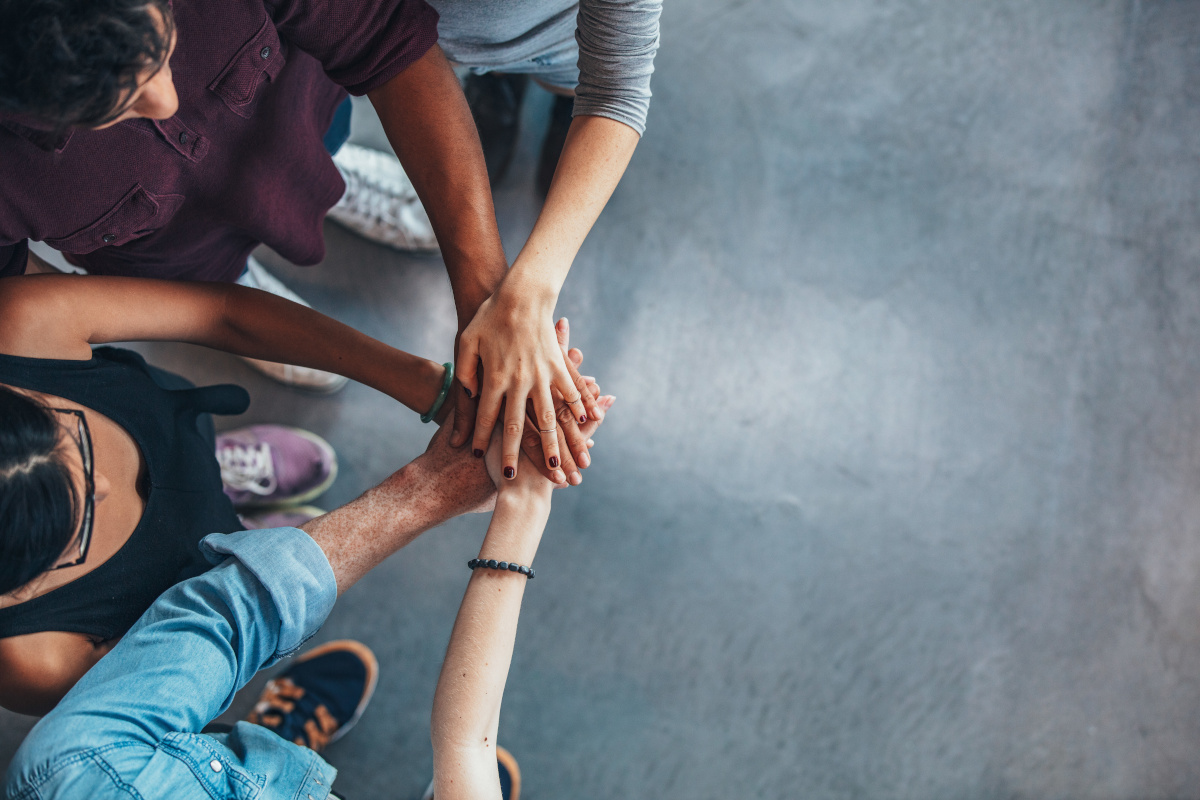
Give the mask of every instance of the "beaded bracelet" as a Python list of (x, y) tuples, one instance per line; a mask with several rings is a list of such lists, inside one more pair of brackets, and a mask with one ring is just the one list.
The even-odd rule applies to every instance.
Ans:
[(470, 569), (483, 568), (515, 572), (526, 575), (527, 579), (531, 580), (535, 577), (535, 573), (532, 568), (505, 561), (499, 561), (492, 559), (472, 559), (466, 563)]
[(447, 397), (454, 375), (454, 366), (452, 362), (448, 362), (443, 364), (445, 371), (443, 383), (440, 392), (431, 409), (425, 414), (420, 417), (421, 423), (427, 423), (434, 419)]

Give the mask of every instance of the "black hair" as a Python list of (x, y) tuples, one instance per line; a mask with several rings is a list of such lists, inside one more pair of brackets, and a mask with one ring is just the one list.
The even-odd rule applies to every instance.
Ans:
[[(128, 93), (138, 87), (138, 79), (147, 68), (163, 64), (169, 52), (174, 24), (168, 0), (0, 0), (0, 113), (11, 113), (61, 132), (72, 126), (94, 126), (110, 120)], [(159, 9), (165, 24), (160, 29), (150, 9)]]
[(80, 503), (70, 469), (62, 460), (60, 447), (62, 427), (54, 412), (34, 399), (0, 386), (0, 593), (7, 593), (25, 584), (55, 564), (75, 534)]

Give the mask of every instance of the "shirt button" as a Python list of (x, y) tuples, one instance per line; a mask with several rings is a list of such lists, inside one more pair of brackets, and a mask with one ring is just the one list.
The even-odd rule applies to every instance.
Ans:
[(210, 767), (213, 771), (218, 773), (221, 772), (223, 768), (222, 765), (218, 760), (215, 759), (210, 762)]
[(178, 140), (181, 145), (187, 145), (190, 139), (189, 134), (185, 131), (178, 134)]
[(272, 50), (270, 46), (265, 46), (260, 50), (260, 55), (263, 60), (269, 59), (272, 53)]
[(112, 233), (102, 235), (102, 241), (105, 243), (110, 243), (116, 239), (116, 235)]

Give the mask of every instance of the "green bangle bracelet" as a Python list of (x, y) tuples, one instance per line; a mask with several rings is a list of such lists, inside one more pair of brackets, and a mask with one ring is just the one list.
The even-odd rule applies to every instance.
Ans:
[(445, 374), (442, 386), (438, 396), (429, 412), (420, 417), (422, 423), (427, 423), (433, 420), (446, 400), (450, 387), (454, 377), (454, 366), (452, 362), (443, 363), (445, 370)]

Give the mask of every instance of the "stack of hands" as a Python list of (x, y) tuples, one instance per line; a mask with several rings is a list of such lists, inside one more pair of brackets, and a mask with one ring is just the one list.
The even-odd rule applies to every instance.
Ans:
[(456, 376), (462, 388), (457, 394), (449, 443), (457, 448), (469, 442), (474, 457), (481, 458), (489, 451), (494, 433), (499, 437), (499, 475), (508, 480), (515, 480), (524, 461), (558, 487), (582, 483), (581, 471), (591, 465), (591, 437), (616, 398), (601, 395), (594, 377), (580, 375), (583, 356), (580, 350), (569, 346), (570, 329), (566, 317), (545, 331), (552, 349), (544, 359), (542, 337), (528, 331), (540, 356), (528, 362), (522, 357), (506, 359), (504, 349), (493, 344), (495, 338), (477, 334), (487, 323), (490, 299), (461, 337), (458, 348)]

